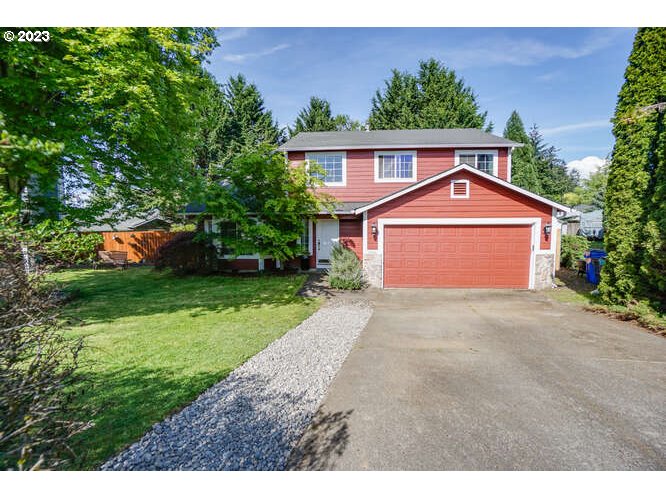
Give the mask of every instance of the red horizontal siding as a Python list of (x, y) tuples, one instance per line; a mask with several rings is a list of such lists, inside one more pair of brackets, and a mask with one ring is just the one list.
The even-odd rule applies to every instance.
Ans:
[(347, 219), (349, 220), (341, 219), (339, 222), (339, 229), (340, 243), (344, 246), (354, 251), (358, 258), (362, 260), (363, 256), (362, 225), (362, 220), (360, 219)]
[(258, 259), (236, 259), (234, 260), (220, 260), (220, 270), (251, 271), (258, 271)]
[[(372, 223), (377, 223), (378, 218), (506, 218), (511, 217), (532, 218), (541, 217), (543, 226), (552, 221), (552, 211), (551, 207), (487, 180), (466, 172), (459, 172), (386, 203), (368, 212), (368, 249), (377, 249), (377, 237), (370, 236)], [(450, 181), (469, 179), (470, 199), (450, 199)], [(550, 249), (550, 240), (541, 232), (541, 249)]]
[(498, 177), (504, 180), (510, 181), (507, 177), (508, 173), (508, 153), (506, 148), (498, 148)]
[[(414, 182), (379, 183), (374, 180), (374, 150), (351, 150), (346, 152), (347, 164), (346, 187), (323, 187), (319, 191), (331, 194), (341, 201), (355, 202), (362, 201), (372, 201), (410, 185)], [(417, 149), (417, 180), (421, 180), (451, 168), (455, 166), (455, 148), (443, 148), (439, 149)], [(491, 150), (498, 150), (498, 177), (505, 179), (507, 174), (507, 148), (487, 148)], [(290, 152), (288, 156), (289, 160), (294, 163), (305, 161), (305, 152)]]

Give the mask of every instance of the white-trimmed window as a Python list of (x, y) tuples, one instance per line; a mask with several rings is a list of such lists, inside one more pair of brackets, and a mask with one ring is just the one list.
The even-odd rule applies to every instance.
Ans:
[(325, 170), (325, 175), (316, 174), (317, 177), (321, 178), (326, 186), (346, 186), (346, 152), (334, 151), (336, 152), (314, 152), (306, 154), (306, 160), (308, 164), (316, 163)]
[(417, 175), (416, 151), (376, 151), (374, 155), (375, 173), (375, 182), (409, 182), (416, 181)]
[(478, 169), (491, 175), (498, 176), (498, 150), (455, 150), (455, 165), (463, 164), (463, 163)]
[(302, 247), (305, 252), (309, 255), (312, 254), (312, 250), (310, 237), (311, 227), (311, 221), (307, 220), (303, 220), (303, 231), (300, 237), (299, 236), (298, 242)]
[(469, 199), (469, 181), (465, 179), (461, 180), (451, 180), (451, 195), (450, 193), (452, 199)]

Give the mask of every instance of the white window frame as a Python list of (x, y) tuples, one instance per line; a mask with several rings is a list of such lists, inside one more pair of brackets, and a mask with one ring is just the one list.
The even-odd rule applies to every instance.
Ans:
[[(450, 187), (451, 192), (450, 193), (450, 197), (453, 199), (469, 199), (469, 180), (465, 179), (458, 180), (451, 180)], [(465, 195), (456, 195), (454, 189), (454, 184), (465, 184)]]
[[(374, 151), (374, 181), (377, 183), (400, 183), (415, 182), (417, 179), (417, 150), (388, 150), (384, 151)], [(409, 178), (395, 178), (389, 179), (383, 178), (379, 178), (379, 156), (388, 155), (406, 155), (408, 154), (412, 156), (412, 176)]]
[[(204, 221), (204, 232), (209, 233), (217, 233), (220, 224), (223, 220), (222, 219), (213, 217), (212, 219), (208, 219)], [(235, 260), (246, 260), (255, 259), (259, 260), (259, 270), (263, 270), (263, 259), (260, 254), (256, 253), (254, 254), (240, 255), (236, 256)], [(220, 254), (222, 249), (222, 241), (216, 237), (212, 241), (218, 252), (218, 258), (228, 260), (233, 258), (233, 255), (229, 254)]]
[[(468, 150), (462, 149), (455, 149), (455, 164), (456, 166), (460, 164), (460, 155), (468, 155), (489, 154), (493, 154), (493, 170), (492, 175), (498, 178), (498, 159), (499, 157), (497, 148), (493, 150), (487, 149)], [(479, 169), (474, 165), (467, 165), (477, 169)], [(478, 159), (474, 162), (478, 161)]]
[(309, 166), (309, 163), (311, 156), (330, 155), (342, 155), (342, 182), (324, 182), (324, 185), (328, 187), (345, 187), (347, 178), (347, 164), (346, 151), (315, 151), (305, 154), (306, 163), (306, 167)]
[[(312, 255), (313, 242), (312, 241), (312, 224), (313, 224), (312, 220), (306, 220), (308, 221), (304, 221), (304, 226), (306, 227), (308, 242), (307, 248), (306, 248), (308, 252), (308, 256)], [(303, 245), (302, 237), (299, 237), (298, 242), (299, 240), (299, 244)]]

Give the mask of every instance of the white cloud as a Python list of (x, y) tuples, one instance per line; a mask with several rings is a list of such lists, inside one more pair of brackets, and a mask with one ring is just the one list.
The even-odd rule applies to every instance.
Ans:
[(566, 46), (568, 45), (551, 44), (532, 38), (515, 39), (507, 36), (493, 37), (487, 37), (477, 40), (462, 47), (444, 52), (446, 62), (458, 68), (477, 66), (500, 65), (531, 66), (544, 62), (551, 59), (576, 59), (590, 55), (613, 44), (617, 37), (623, 33), (621, 29), (594, 30), (581, 44)]
[(226, 54), (222, 55), (222, 59), (228, 62), (238, 63), (242, 63), (249, 59), (252, 59), (272, 54), (279, 51), (290, 47), (290, 44), (279, 44), (264, 50), (259, 51), (240, 54)]
[(540, 129), (543, 135), (554, 135), (583, 129), (598, 128), (605, 128), (611, 126), (610, 120), (606, 119), (607, 120), (595, 120), (571, 124), (569, 124), (553, 127)]
[(557, 79), (561, 76), (561, 72), (559, 71), (553, 71), (551, 72), (545, 73), (537, 76), (535, 79), (538, 81), (544, 82), (548, 82)]
[(237, 39), (245, 37), (249, 32), (249, 28), (225, 28), (220, 30), (219, 34), (217, 36), (218, 41), (223, 42)]
[(578, 160), (570, 161), (566, 166), (569, 171), (575, 169), (579, 171), (581, 175), (581, 178), (589, 178), (591, 174), (597, 172), (600, 168), (606, 164), (606, 160), (602, 158), (595, 156), (588, 156)]

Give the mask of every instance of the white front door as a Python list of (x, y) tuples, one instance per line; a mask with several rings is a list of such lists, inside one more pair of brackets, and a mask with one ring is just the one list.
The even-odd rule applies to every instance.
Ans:
[(331, 251), (334, 245), (338, 243), (339, 239), (339, 221), (335, 220), (321, 219), (317, 221), (316, 228), (316, 246), (317, 268), (326, 268), (330, 267), (330, 263)]

